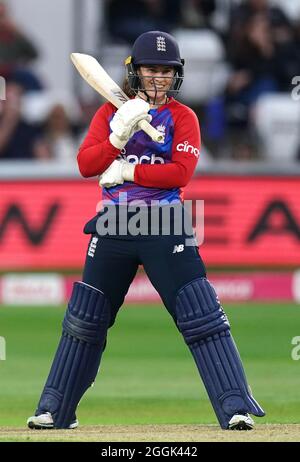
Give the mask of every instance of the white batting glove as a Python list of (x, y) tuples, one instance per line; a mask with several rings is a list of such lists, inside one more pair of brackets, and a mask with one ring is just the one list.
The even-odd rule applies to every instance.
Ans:
[(113, 187), (119, 184), (123, 184), (125, 180), (126, 181), (134, 181), (134, 175), (135, 165), (126, 161), (122, 159), (120, 160), (114, 160), (110, 166), (107, 169), (100, 177), (99, 185), (103, 187), (108, 188)]
[(149, 122), (152, 120), (152, 116), (148, 112), (150, 109), (150, 105), (145, 101), (139, 98), (129, 100), (120, 107), (116, 112), (113, 118), (110, 123), (110, 125), (112, 132), (109, 137), (110, 141), (116, 148), (121, 149), (123, 148), (134, 133), (140, 130), (138, 126), (139, 121), (144, 120)]
[(99, 183), (101, 187), (109, 188), (117, 185), (118, 184), (123, 184), (124, 180), (122, 174), (122, 163), (127, 161), (123, 160), (114, 160), (110, 166), (105, 170), (103, 174), (100, 175), (100, 179)]

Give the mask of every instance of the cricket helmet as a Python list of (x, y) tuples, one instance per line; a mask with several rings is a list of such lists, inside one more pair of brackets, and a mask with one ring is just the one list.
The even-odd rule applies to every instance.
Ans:
[(184, 59), (180, 58), (180, 53), (178, 45), (174, 37), (165, 32), (159, 31), (149, 31), (140, 35), (133, 44), (132, 53), (125, 61), (126, 70), (126, 74), (130, 88), (135, 92), (143, 90), (140, 77), (138, 73), (138, 68), (143, 65), (160, 65), (171, 66), (175, 68), (175, 74), (170, 88), (167, 93), (168, 96), (176, 96), (178, 93), (183, 81), (184, 73)]

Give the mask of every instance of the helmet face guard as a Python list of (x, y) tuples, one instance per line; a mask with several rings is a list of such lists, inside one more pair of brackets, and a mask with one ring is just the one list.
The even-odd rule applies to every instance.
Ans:
[[(155, 105), (156, 96), (158, 91), (163, 91), (157, 89), (154, 81), (165, 77), (156, 77), (144, 75), (142, 78), (139, 72), (139, 68), (141, 65), (138, 66), (129, 61), (131, 57), (126, 59), (126, 75), (130, 89), (136, 94), (140, 91), (146, 93), (147, 91), (143, 84), (142, 80), (145, 78), (153, 78), (153, 82), (155, 94), (154, 103)], [(180, 88), (183, 82), (184, 74), (183, 65), (181, 68), (177, 67), (174, 67), (175, 73), (170, 86), (166, 93), (166, 97), (176, 97), (180, 90)], [(155, 64), (152, 65), (155, 66)]]
[[(143, 34), (138, 37), (133, 46), (132, 52), (132, 56), (128, 57), (125, 62), (126, 68), (126, 75), (129, 86), (134, 93), (141, 91), (145, 93), (148, 99), (147, 91), (143, 86), (142, 79), (139, 73), (140, 66), (163, 66), (174, 67), (175, 73), (170, 87), (166, 92), (166, 97), (176, 97), (182, 84), (184, 76), (184, 60), (181, 59), (178, 45), (174, 37), (167, 33), (159, 31), (151, 31)], [(154, 85), (155, 96), (154, 105), (158, 90), (155, 85), (155, 80), (160, 78), (155, 76)]]

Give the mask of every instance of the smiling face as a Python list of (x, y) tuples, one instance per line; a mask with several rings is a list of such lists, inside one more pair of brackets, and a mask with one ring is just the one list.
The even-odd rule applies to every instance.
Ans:
[(142, 83), (142, 87), (147, 94), (151, 101), (155, 105), (163, 104), (166, 102), (167, 98), (166, 92), (169, 90), (173, 82), (173, 78), (175, 74), (175, 70), (173, 66), (151, 65), (144, 65), (139, 68), (138, 72)]

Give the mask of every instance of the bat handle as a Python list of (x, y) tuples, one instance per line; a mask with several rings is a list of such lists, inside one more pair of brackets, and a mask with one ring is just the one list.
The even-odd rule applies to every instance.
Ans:
[(141, 120), (138, 125), (139, 125), (140, 129), (141, 129), (150, 136), (151, 139), (159, 143), (163, 143), (164, 141), (164, 134), (160, 132), (151, 125), (145, 120)]

